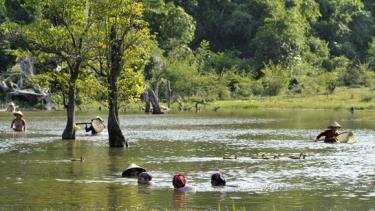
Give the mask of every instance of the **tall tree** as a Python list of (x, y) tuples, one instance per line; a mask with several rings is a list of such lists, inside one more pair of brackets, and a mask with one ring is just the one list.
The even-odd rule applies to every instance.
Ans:
[(145, 20), (150, 23), (150, 28), (153, 33), (157, 34), (157, 40), (160, 48), (166, 50), (166, 53), (176, 47), (182, 45), (187, 45), (193, 40), (195, 31), (195, 22), (192, 16), (185, 12), (185, 10), (181, 7), (176, 5), (172, 2), (165, 4), (164, 1), (143, 0), (145, 7)]
[[(317, 0), (320, 6), (321, 18), (313, 26), (315, 33), (321, 38), (328, 41), (331, 54), (335, 56), (340, 56), (344, 55), (350, 59), (362, 59), (365, 57), (371, 38), (374, 34), (374, 19), (369, 10), (373, 9), (369, 1), (355, 0)], [(365, 8), (364, 1), (368, 7)]]
[(140, 70), (144, 65), (146, 60), (149, 56), (151, 36), (147, 24), (143, 19), (143, 7), (140, 2), (132, 0), (103, 0), (93, 2), (92, 6), (96, 21), (96, 35), (95, 41), (97, 56), (97, 62), (96, 66), (98, 71), (106, 78), (109, 92), (108, 99), (109, 106), (108, 123), (109, 143), (110, 147), (121, 147), (128, 146), (127, 142), (121, 130), (118, 111), (119, 111), (119, 79), (129, 77), (126, 70)]
[(26, 5), (25, 2), (27, 0), (0, 0), (0, 22), (4, 27), (0, 27), (0, 71), (5, 71), (10, 67), (15, 64), (15, 60), (16, 60), (15, 56), (11, 54), (11, 49), (15, 49), (20, 48), (25, 49), (27, 48), (27, 44), (25, 40), (22, 36), (7, 36), (10, 34), (5, 33), (4, 29), (6, 29), (6, 25), (10, 22), (14, 22), (22, 24), (28, 24), (34, 20), (34, 11), (33, 7)]
[[(312, 0), (305, 1), (302, 3), (298, 1), (292, 1), (277, 0), (273, 1), (263, 1), (267, 6), (268, 15), (261, 27), (259, 27), (255, 39), (253, 40), (255, 48), (255, 57), (258, 63), (267, 63), (271, 61), (276, 64), (281, 64), (286, 67), (290, 67), (294, 65), (296, 61), (301, 60), (303, 50), (306, 45), (306, 39), (310, 28), (309, 21), (310, 19), (314, 20), (319, 16), (319, 12), (317, 11), (318, 5)], [(311, 6), (310, 6), (306, 3), (311, 3)]]
[(35, 9), (35, 19), (31, 24), (20, 26), (21, 33), (28, 41), (32, 53), (40, 58), (47, 57), (53, 57), (63, 67), (62, 71), (55, 73), (67, 79), (67, 88), (66, 92), (68, 97), (67, 107), (67, 123), (62, 135), (62, 139), (75, 139), (75, 128), (74, 130), (75, 114), (76, 84), (90, 58), (90, 53), (91, 48), (89, 40), (91, 31), (93, 24), (90, 11), (87, 0), (30, 0), (26, 3)]

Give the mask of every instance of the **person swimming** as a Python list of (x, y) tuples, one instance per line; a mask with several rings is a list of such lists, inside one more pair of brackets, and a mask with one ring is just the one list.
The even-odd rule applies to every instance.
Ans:
[(215, 173), (211, 175), (211, 185), (214, 186), (224, 186), (226, 185), (226, 181), (222, 173), (221, 172), (219, 173)]
[(147, 172), (143, 172), (139, 174), (138, 175), (138, 181), (137, 181), (139, 185), (149, 185), (151, 184), (152, 176)]
[(186, 184), (186, 179), (183, 173), (178, 173), (173, 176), (172, 183), (175, 189), (181, 192), (192, 191), (196, 190), (191, 186)]

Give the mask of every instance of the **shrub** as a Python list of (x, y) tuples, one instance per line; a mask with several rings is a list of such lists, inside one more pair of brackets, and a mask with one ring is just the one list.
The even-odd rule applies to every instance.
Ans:
[(349, 68), (343, 72), (342, 76), (340, 77), (340, 81), (343, 85), (352, 87), (357, 86), (366, 86), (366, 87), (370, 86), (373, 79), (374, 72), (371, 72), (370, 63), (359, 63), (354, 66)]
[(372, 99), (372, 97), (368, 96), (365, 97), (361, 99), (363, 100), (360, 101), (365, 102), (370, 102)]
[(286, 75), (286, 70), (281, 67), (283, 66), (279, 65), (275, 65), (271, 63), (271, 64), (265, 66), (263, 70), (264, 75), (261, 81), (264, 90), (263, 95), (275, 96), (279, 94), (282, 90), (288, 83), (288, 78)]

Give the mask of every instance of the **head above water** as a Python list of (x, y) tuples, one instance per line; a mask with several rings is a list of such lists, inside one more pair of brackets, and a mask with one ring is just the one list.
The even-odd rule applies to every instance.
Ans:
[(333, 129), (337, 129), (341, 128), (341, 125), (337, 122), (335, 121), (331, 123), (328, 127), (328, 128)]
[(143, 172), (139, 174), (138, 177), (138, 184), (142, 184), (144, 185), (149, 184), (152, 179), (152, 177), (149, 173), (145, 172)]
[(186, 181), (185, 177), (182, 173), (178, 173), (175, 175), (174, 176), (172, 181), (174, 188), (181, 188), (185, 187), (186, 183)]
[(215, 173), (211, 175), (211, 182), (212, 186), (224, 186), (226, 185), (226, 181), (222, 173)]

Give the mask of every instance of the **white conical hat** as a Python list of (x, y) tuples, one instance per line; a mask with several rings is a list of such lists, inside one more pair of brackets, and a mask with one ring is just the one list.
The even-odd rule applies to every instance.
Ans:
[(21, 111), (17, 111), (12, 114), (14, 115), (21, 115), (19, 116), (23, 117), (23, 113)]
[(129, 165), (129, 166), (122, 174), (123, 177), (127, 177), (131, 176), (130, 173), (132, 169), (138, 169), (139, 171), (139, 173), (147, 171), (145, 169), (133, 163)]
[(92, 119), (92, 121), (95, 120), (101, 120), (99, 121), (104, 122), (103, 118), (99, 117), (101, 116), (96, 116), (96, 117)]
[(333, 122), (327, 127), (332, 128), (341, 128), (341, 125), (335, 121)]
[(98, 119), (93, 119), (91, 123), (94, 130), (98, 133), (102, 132), (104, 130), (105, 126), (103, 122), (105, 122)]

